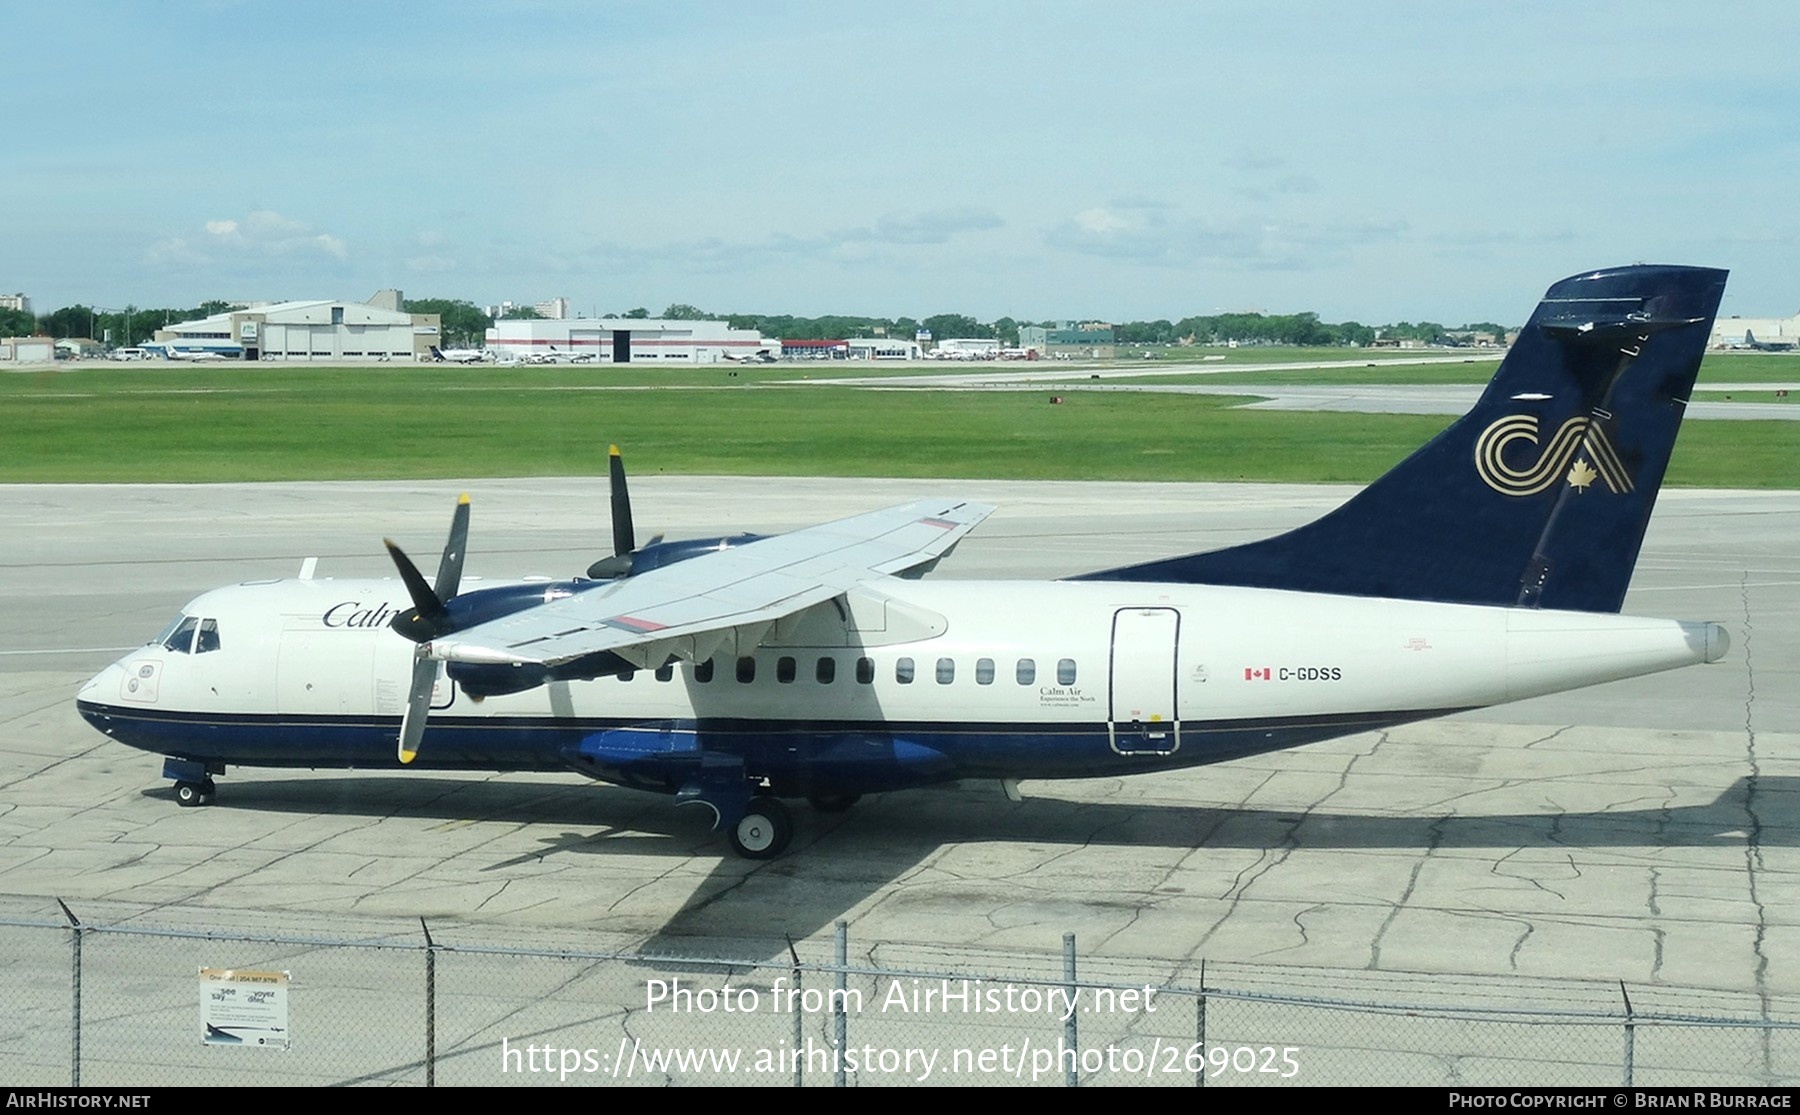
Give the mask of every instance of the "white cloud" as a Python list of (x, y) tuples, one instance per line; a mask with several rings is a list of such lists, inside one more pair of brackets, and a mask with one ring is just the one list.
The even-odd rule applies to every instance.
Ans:
[(1386, 221), (1327, 223), (1264, 220), (1251, 217), (1216, 220), (1189, 217), (1158, 203), (1117, 202), (1081, 210), (1050, 228), (1043, 238), (1048, 246), (1075, 254), (1160, 266), (1208, 265), (1252, 269), (1311, 268), (1338, 261), (1354, 246), (1399, 239), (1405, 231), (1404, 222)]
[(270, 210), (255, 210), (239, 218), (228, 217), (204, 221), (201, 234), (191, 237), (172, 237), (153, 244), (146, 253), (152, 262), (191, 265), (250, 258), (322, 256), (341, 261), (349, 258), (348, 245), (342, 237), (315, 229), (306, 223)]
[(735, 240), (713, 237), (648, 246), (597, 245), (591, 253), (613, 263), (655, 260), (711, 272), (725, 272), (758, 265), (772, 259), (810, 258), (847, 264), (886, 260), (892, 251), (924, 245), (941, 245), (956, 238), (1001, 227), (1005, 222), (990, 210), (977, 207), (954, 207), (936, 210), (892, 212), (868, 224), (803, 235), (779, 233), (757, 239)]

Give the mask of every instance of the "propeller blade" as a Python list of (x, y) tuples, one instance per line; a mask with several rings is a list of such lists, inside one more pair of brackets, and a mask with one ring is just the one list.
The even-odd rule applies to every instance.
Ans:
[(414, 605), (413, 611), (396, 617), (391, 626), (398, 633), (416, 643), (423, 643), (436, 636), (442, 620), (447, 619), (447, 610), (414, 564), (392, 540), (383, 540)]
[(432, 693), (441, 665), (437, 660), (415, 654), (408, 703), (403, 713), (398, 742), (397, 758), (401, 764), (409, 764), (416, 758), (429, 714)]
[(441, 668), (440, 662), (425, 655), (426, 643), (450, 630), (448, 602), (457, 596), (463, 571), (471, 511), (469, 494), (463, 493), (459, 498), (440, 563), (435, 587), (427, 583), (416, 566), (392, 540), (384, 541), (414, 604), (413, 611), (396, 617), (390, 625), (393, 630), (417, 644), (407, 704), (402, 716), (396, 756), (401, 764), (410, 764), (417, 756), (429, 713), (432, 693)]
[(389, 626), (405, 638), (421, 644), (447, 632), (449, 615), (446, 604), (457, 595), (463, 570), (470, 517), (470, 497), (465, 492), (459, 498), (440, 564), (435, 588), (426, 582), (418, 568), (391, 539), (384, 542), (414, 605), (413, 611), (396, 617)]
[(630, 502), (625, 473), (619, 448), (616, 444), (609, 447), (609, 461), (614, 557), (621, 557), (631, 554), (636, 548)]
[(459, 499), (441, 560), (435, 587), (437, 598), (445, 602), (457, 596), (463, 570), (470, 519), (470, 496), (464, 492)]

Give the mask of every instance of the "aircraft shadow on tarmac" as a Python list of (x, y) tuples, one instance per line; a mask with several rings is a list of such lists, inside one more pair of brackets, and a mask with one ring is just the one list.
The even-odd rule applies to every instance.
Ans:
[(985, 784), (873, 796), (843, 815), (797, 808), (795, 845), (780, 859), (756, 862), (733, 857), (703, 809), (676, 810), (663, 797), (584, 785), (508, 781), (472, 782), (416, 776), (403, 779), (315, 778), (304, 781), (231, 780), (216, 808), (448, 821), (567, 826), (555, 836), (538, 837), (539, 848), (484, 865), (483, 872), (501, 872), (554, 857), (635, 855), (718, 858), (707, 877), (645, 948), (658, 952), (693, 951), (697, 937), (742, 933), (742, 925), (755, 922), (771, 935), (811, 936), (950, 845), (989, 843), (1046, 845), (1056, 849), (1098, 846), (1206, 850), (1496, 849), (1685, 848), (1800, 845), (1800, 777), (1741, 778), (1705, 804), (1664, 806), (1648, 796), (1641, 807), (1588, 811), (1445, 815), (1283, 810), (1132, 802), (1074, 802), (1043, 798), (1013, 804)]

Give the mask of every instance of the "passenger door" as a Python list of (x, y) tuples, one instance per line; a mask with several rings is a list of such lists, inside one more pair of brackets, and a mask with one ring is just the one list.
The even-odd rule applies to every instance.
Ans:
[(1168, 755), (1179, 748), (1179, 719), (1176, 699), (1180, 613), (1172, 608), (1120, 609), (1114, 616), (1109, 679), (1109, 732), (1113, 749), (1120, 754)]

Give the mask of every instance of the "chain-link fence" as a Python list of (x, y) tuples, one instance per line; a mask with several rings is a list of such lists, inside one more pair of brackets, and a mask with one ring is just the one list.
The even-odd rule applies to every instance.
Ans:
[(912, 1084), (1155, 1085), (1707, 1086), (1790, 1085), (1800, 1079), (1800, 1024), (1762, 999), (1736, 1000), (1713, 992), (1591, 984), (1521, 988), (1516, 982), (1175, 964), (1080, 958), (1073, 937), (1041, 956), (856, 943), (841, 923), (834, 938), (788, 944), (777, 956), (696, 958), (502, 944), (418, 922), (389, 925), (359, 939), (143, 924), (142, 915), (99, 923), (64, 907), (59, 916), (0, 916), (0, 1077), (15, 1085), (147, 1086), (205, 1084), (746, 1084), (811, 1086)]

